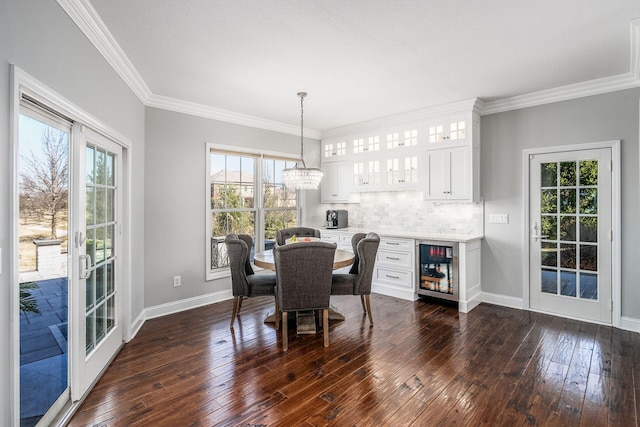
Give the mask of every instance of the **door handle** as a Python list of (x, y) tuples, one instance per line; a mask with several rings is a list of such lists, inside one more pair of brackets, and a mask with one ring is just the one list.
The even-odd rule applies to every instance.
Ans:
[(549, 237), (548, 235), (544, 235), (538, 234), (538, 227), (537, 222), (534, 222), (533, 229), (533, 233), (531, 237), (535, 240), (533, 241), (538, 241), (539, 239), (543, 239)]
[(77, 232), (75, 236), (75, 243), (77, 248), (81, 247), (86, 241), (86, 236), (81, 232)]
[(80, 258), (80, 280), (84, 280), (89, 278), (91, 274), (91, 259), (90, 255), (81, 255)]

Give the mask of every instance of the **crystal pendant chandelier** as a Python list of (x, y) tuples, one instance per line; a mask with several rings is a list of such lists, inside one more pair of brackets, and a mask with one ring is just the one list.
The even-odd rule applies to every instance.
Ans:
[(307, 168), (303, 157), (304, 153), (303, 149), (304, 145), (303, 128), (303, 119), (304, 115), (303, 104), (304, 97), (308, 94), (305, 92), (300, 92), (296, 94), (300, 97), (301, 113), (301, 152), (300, 161), (292, 168), (287, 168), (282, 171), (282, 176), (285, 186), (296, 190), (300, 189), (304, 190), (309, 189), (317, 189), (323, 176), (323, 172), (319, 169), (315, 168)]

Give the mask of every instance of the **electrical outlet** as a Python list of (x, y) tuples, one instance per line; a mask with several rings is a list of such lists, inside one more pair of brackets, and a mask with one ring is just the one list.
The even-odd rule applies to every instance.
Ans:
[(180, 287), (181, 285), (181, 276), (174, 276), (173, 281), (173, 286), (176, 287)]
[(490, 223), (499, 224), (508, 224), (509, 222), (509, 215), (507, 214), (490, 214), (489, 217), (489, 221)]

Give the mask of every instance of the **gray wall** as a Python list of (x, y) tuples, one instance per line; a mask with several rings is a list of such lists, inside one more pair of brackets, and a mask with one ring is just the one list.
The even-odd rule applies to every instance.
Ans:
[[(640, 320), (640, 307), (637, 303), (640, 299), (640, 267), (636, 245), (640, 238), (640, 226), (637, 215), (640, 211), (639, 182), (639, 110), (640, 88), (484, 116), (481, 121), (481, 187), (485, 202), (485, 237), (482, 250), (482, 291), (523, 298), (522, 278), (524, 245), (523, 178), (522, 156), (525, 149), (614, 140), (621, 140), (622, 256), (622, 315)], [(487, 217), (492, 213), (509, 213), (511, 222), (507, 225), (490, 224)]]
[(13, 375), (9, 360), (11, 320), (9, 288), (16, 285), (9, 273), (12, 254), (9, 253), (13, 213), (10, 206), (12, 192), (10, 175), (11, 169), (9, 123), (9, 93), (10, 87), (9, 64), (14, 64), (108, 126), (114, 129), (132, 141), (133, 182), (133, 213), (132, 314), (133, 319), (143, 310), (142, 284), (144, 280), (144, 243), (143, 228), (144, 208), (142, 203), (144, 192), (144, 107), (63, 11), (54, 0), (0, 0), (0, 208), (0, 247), (2, 251), (2, 273), (0, 277), (0, 349), (0, 379), (0, 425), (11, 425), (11, 393), (9, 378)]
[[(150, 307), (230, 289), (230, 278), (205, 282), (206, 220), (206, 178), (205, 161), (206, 143), (210, 143), (274, 151), (299, 155), (300, 149), (300, 136), (283, 134), (154, 108), (147, 108), (146, 117), (145, 190), (145, 306)], [(305, 158), (318, 159), (319, 141), (305, 139)], [(304, 192), (308, 203), (317, 204), (319, 197), (319, 190)], [(182, 287), (173, 288), (173, 278), (176, 274), (182, 277)], [(310, 223), (311, 219), (304, 218), (302, 223)]]

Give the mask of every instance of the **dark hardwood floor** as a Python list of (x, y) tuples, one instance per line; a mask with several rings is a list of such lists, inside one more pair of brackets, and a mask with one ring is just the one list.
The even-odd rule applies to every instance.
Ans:
[(357, 297), (332, 297), (332, 301), (346, 316), (346, 320), (330, 322), (330, 348), (322, 347), (322, 334), (295, 336), (295, 327), (290, 328), (288, 353), (281, 350), (279, 332), (262, 320), (273, 307), (272, 297), (246, 299), (233, 334), (229, 328), (231, 301), (221, 303), (147, 321), (134, 340), (125, 346), (69, 423), (73, 426), (203, 426), (234, 425), (257, 426), (329, 425), (344, 426), (434, 426), (439, 425), (500, 426), (637, 426), (640, 407), (640, 334), (582, 322), (484, 304), (467, 314), (460, 314), (453, 307), (422, 301), (410, 302), (373, 294), (371, 300), (375, 326), (370, 328)]

